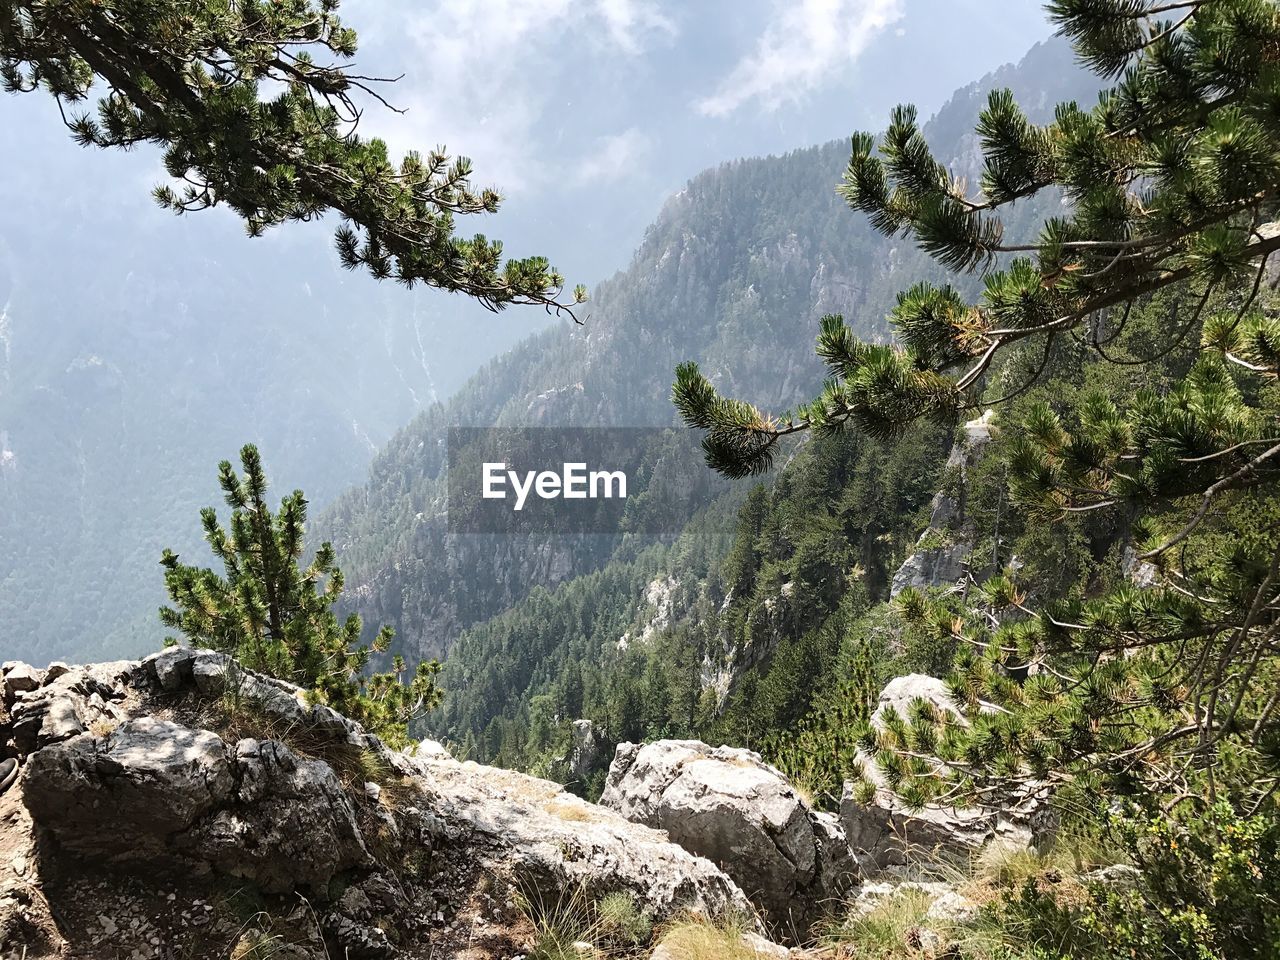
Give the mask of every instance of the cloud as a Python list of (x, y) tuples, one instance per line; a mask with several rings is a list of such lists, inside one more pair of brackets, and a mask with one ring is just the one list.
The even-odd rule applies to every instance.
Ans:
[(754, 100), (763, 108), (770, 112), (820, 86), (855, 61), (877, 34), (903, 16), (905, 0), (774, 0), (774, 13), (752, 52), (740, 60), (711, 95), (696, 102), (697, 110), (708, 116), (725, 116)]
[(598, 138), (596, 150), (582, 160), (575, 171), (579, 182), (612, 182), (627, 177), (636, 165), (642, 162), (651, 148), (651, 140), (635, 126), (621, 133)]
[(400, 64), (407, 76), (389, 92), (392, 100), (407, 113), (393, 119), (379, 116), (377, 132), (397, 152), (443, 144), (474, 159), (478, 185), (495, 184), (505, 191), (520, 189), (551, 174), (540, 150), (546, 143), (545, 131), (568, 105), (560, 101), (568, 72), (583, 69), (583, 54), (614, 60), (643, 53), (652, 43), (670, 41), (678, 29), (656, 0), (435, 0), (425, 4), (399, 0), (355, 0), (361, 13), (347, 12), (350, 23), (374, 23), (376, 30), (363, 29), (361, 39), (374, 41), (379, 60)]
[(675, 22), (664, 14), (656, 3), (645, 0), (598, 0), (597, 8), (613, 43), (625, 52), (633, 54), (641, 52), (648, 35), (656, 33), (671, 37), (677, 33)]

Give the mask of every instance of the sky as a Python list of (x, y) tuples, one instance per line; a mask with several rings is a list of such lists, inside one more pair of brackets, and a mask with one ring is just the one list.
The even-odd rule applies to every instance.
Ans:
[(388, 94), (407, 113), (372, 118), (378, 131), (397, 149), (445, 144), (472, 157), (479, 181), (498, 186), (508, 201), (495, 222), (510, 226), (500, 234), (524, 251), (545, 252), (575, 280), (591, 283), (622, 267), (663, 201), (700, 170), (734, 158), (780, 152), (848, 136), (857, 129), (879, 129), (896, 102), (915, 101), (927, 117), (956, 89), (1021, 56), (1052, 32), (1039, 4), (1030, 0), (453, 0), (425, 3), (393, 0), (347, 0), (343, 15), (362, 33), (361, 65), (406, 75)]
[[(371, 105), (362, 123), (361, 134), (382, 136), (396, 152), (444, 146), (473, 158), (477, 185), (496, 186), (506, 199), (498, 215), (464, 220), (463, 230), (500, 238), (511, 255), (544, 254), (574, 283), (594, 284), (623, 268), (665, 200), (701, 170), (736, 158), (787, 151), (847, 136), (857, 129), (880, 129), (895, 102), (914, 101), (927, 117), (956, 89), (1023, 55), (1052, 30), (1035, 0), (345, 0), (339, 14), (362, 38), (355, 63), (362, 73), (403, 77), (382, 92), (403, 114)], [(12, 190), (56, 192), (63, 205), (100, 211), (104, 204), (141, 229), (169, 215), (154, 206), (148, 190), (163, 178), (157, 148), (143, 147), (127, 155), (104, 157), (71, 144), (51, 102), (41, 94), (0, 98), (1, 153)], [(448, 327), (454, 317), (493, 323), (476, 304), (430, 290), (413, 294)], [(233, 240), (240, 228), (226, 212), (193, 215), (188, 229), (208, 231), (209, 242), (292, 243), (295, 239)], [(329, 222), (303, 238), (332, 254)], [(511, 328), (522, 332), (539, 321), (525, 314)]]

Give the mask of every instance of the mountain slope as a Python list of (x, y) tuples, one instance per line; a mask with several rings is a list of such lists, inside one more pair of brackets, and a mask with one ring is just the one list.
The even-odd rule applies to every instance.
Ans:
[[(598, 287), (587, 323), (547, 330), (481, 371), (450, 402), (425, 413), (397, 435), (375, 460), (367, 484), (341, 497), (321, 522), (324, 535), (333, 538), (367, 623), (393, 623), (410, 659), (445, 654), (461, 630), (501, 612), (540, 585), (550, 586), (600, 567), (616, 546), (600, 537), (586, 543), (554, 538), (526, 541), (446, 536), (444, 509), (444, 432), (449, 425), (669, 425), (675, 421), (668, 397), (674, 366), (693, 358), (730, 394), (778, 409), (808, 397), (824, 376), (811, 347), (821, 315), (841, 312), (862, 335), (884, 335), (894, 293), (908, 282), (941, 275), (938, 268), (917, 250), (884, 240), (844, 206), (834, 190), (847, 160), (847, 144), (837, 142), (776, 157), (739, 161), (703, 173), (666, 204), (626, 270)], [(1008, 67), (957, 93), (927, 129), (940, 154), (958, 170), (972, 170), (978, 152), (971, 127), (989, 89), (1008, 86), (1025, 102), (1040, 103), (1042, 120), (1060, 98), (1091, 97), (1097, 82), (1074, 66), (1066, 44), (1053, 43), (1037, 46), (1018, 67)], [(621, 560), (643, 546), (626, 542)]]

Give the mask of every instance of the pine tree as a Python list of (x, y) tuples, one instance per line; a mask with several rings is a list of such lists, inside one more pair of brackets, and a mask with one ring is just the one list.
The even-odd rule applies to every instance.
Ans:
[[(976, 128), (985, 160), (978, 193), (934, 158), (910, 107), (897, 108), (881, 140), (858, 133), (840, 192), (881, 233), (908, 235), (947, 268), (983, 273), (983, 293), (970, 303), (951, 285), (918, 284), (901, 293), (891, 316), (897, 344), (862, 343), (839, 316), (823, 318), (817, 348), (832, 375), (819, 398), (777, 417), (720, 394), (694, 363), (681, 365), (672, 395), (687, 424), (704, 430), (708, 464), (733, 477), (766, 471), (785, 435), (850, 427), (893, 438), (922, 418), (950, 424), (1031, 390), (1063, 345), (1138, 367), (1181, 350), (1191, 372), (1170, 390), (1090, 395), (1071, 408), (1045, 400), (1011, 423), (1007, 470), (1012, 500), (1035, 523), (1107, 510), (1130, 532), (1133, 564), (1155, 576), (1053, 605), (1038, 605), (1011, 570), (965, 593), (938, 598), (907, 591), (897, 599), (900, 615), (958, 650), (951, 687), (966, 722), (919, 708), (863, 733), (863, 744), (891, 785), (913, 802), (1002, 789), (1010, 778), (1105, 785), (1177, 804), (1228, 796), (1248, 811), (1273, 807), (1280, 783), (1280, 448), (1280, 312), (1264, 291), (1269, 259), (1280, 243), (1280, 6), (1273, 0), (1055, 0), (1047, 9), (1083, 61), (1114, 82), (1091, 111), (1063, 103), (1048, 126), (1033, 125), (1008, 91), (993, 92)], [(1064, 197), (1066, 214), (1047, 219), (1035, 237), (1007, 237), (1001, 211), (1046, 190)], [(1156, 355), (1122, 360), (1111, 353), (1133, 316), (1155, 305), (1165, 308)]]
[(438, 705), (442, 695), (434, 683), (440, 667), (435, 661), (421, 663), (406, 682), (406, 662), (397, 654), (391, 671), (368, 675), (371, 652), (385, 652), (394, 634), (389, 626), (378, 631), (371, 648), (360, 644), (363, 621), (354, 613), (340, 622), (334, 610), (345, 584), (330, 542), (321, 543), (309, 565), (300, 568), (308, 503), (300, 489), (285, 497), (275, 513), (266, 501), (267, 480), (257, 448), (250, 444), (241, 449), (242, 478), (227, 460), (219, 464), (219, 482), (232, 513), (225, 528), (212, 507), (200, 511), (205, 538), (225, 573), (180, 563), (179, 556), (166, 548), (161, 559), (166, 588), (174, 607), (161, 607), (160, 619), (191, 643), (231, 654), (245, 666), (295, 684), (396, 744), (406, 740), (409, 721)]
[[(226, 204), (242, 218), (251, 237), (287, 221), (312, 220), (331, 210), (342, 217), (335, 239), (343, 265), (411, 285), (419, 283), (469, 295), (495, 311), (511, 303), (538, 304), (559, 313), (585, 298), (581, 287), (564, 299), (564, 279), (541, 257), (503, 261), (501, 244), (480, 235), (465, 240), (454, 235), (456, 216), (496, 212), (501, 197), (493, 190), (472, 188), (470, 160), (450, 159), (442, 148), (392, 161), (384, 142), (355, 134), (369, 101), (389, 106), (377, 88), (387, 82), (352, 70), (358, 37), (337, 17), (338, 0), (252, 0), (235, 4), (214, 0), (25, 0), (0, 3), (0, 79), (8, 92), (25, 93), (43, 89), (52, 95), (75, 140), (82, 145), (129, 149), (142, 142), (163, 146), (165, 170), (181, 187), (159, 186), (154, 195), (161, 205), (180, 214)], [(100, 89), (95, 118), (82, 106)]]

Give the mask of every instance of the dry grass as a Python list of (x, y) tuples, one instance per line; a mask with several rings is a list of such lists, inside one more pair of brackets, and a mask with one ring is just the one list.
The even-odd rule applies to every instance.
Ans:
[(544, 895), (539, 886), (521, 882), (516, 904), (535, 931), (534, 942), (528, 954), (528, 960), (587, 960), (591, 958), (641, 957), (652, 936), (652, 922), (629, 893), (614, 892), (596, 901), (581, 885), (562, 891), (553, 896)]
[(584, 803), (571, 801), (560, 797), (542, 805), (544, 810), (562, 820), (572, 822), (590, 822), (593, 818), (590, 808)]
[(88, 728), (88, 732), (94, 737), (99, 739), (106, 738), (116, 729), (119, 724), (117, 720), (105, 717), (101, 717), (89, 723)]
[(674, 960), (762, 960), (764, 955), (743, 938), (747, 928), (745, 923), (740, 921), (717, 925), (697, 917), (691, 917), (668, 926), (659, 942)]
[(822, 939), (838, 956), (869, 960), (925, 960), (939, 943), (945, 949), (953, 944), (965, 960), (1019, 960), (1035, 955), (1031, 945), (1022, 941), (1018, 930), (1002, 925), (1000, 902), (1031, 883), (1063, 904), (1083, 899), (1087, 892), (1079, 877), (1096, 866), (1119, 862), (1115, 854), (1093, 838), (1065, 833), (1045, 855), (1016, 845), (995, 843), (987, 846), (971, 863), (954, 865), (918, 864), (922, 878), (942, 881), (979, 909), (976, 918), (936, 919), (927, 916), (935, 897), (930, 892), (906, 885), (857, 912), (851, 909), (847, 919), (830, 927)]
[(301, 757), (326, 762), (347, 791), (362, 792), (364, 782), (372, 782), (382, 787), (382, 801), (387, 805), (410, 800), (419, 793), (416, 783), (399, 776), (379, 753), (347, 742), (322, 729), (299, 723), (287, 723), (263, 710), (253, 702), (242, 697), (224, 697), (206, 702), (199, 719), (203, 725), (218, 732), (228, 743), (245, 738), (280, 741)]

